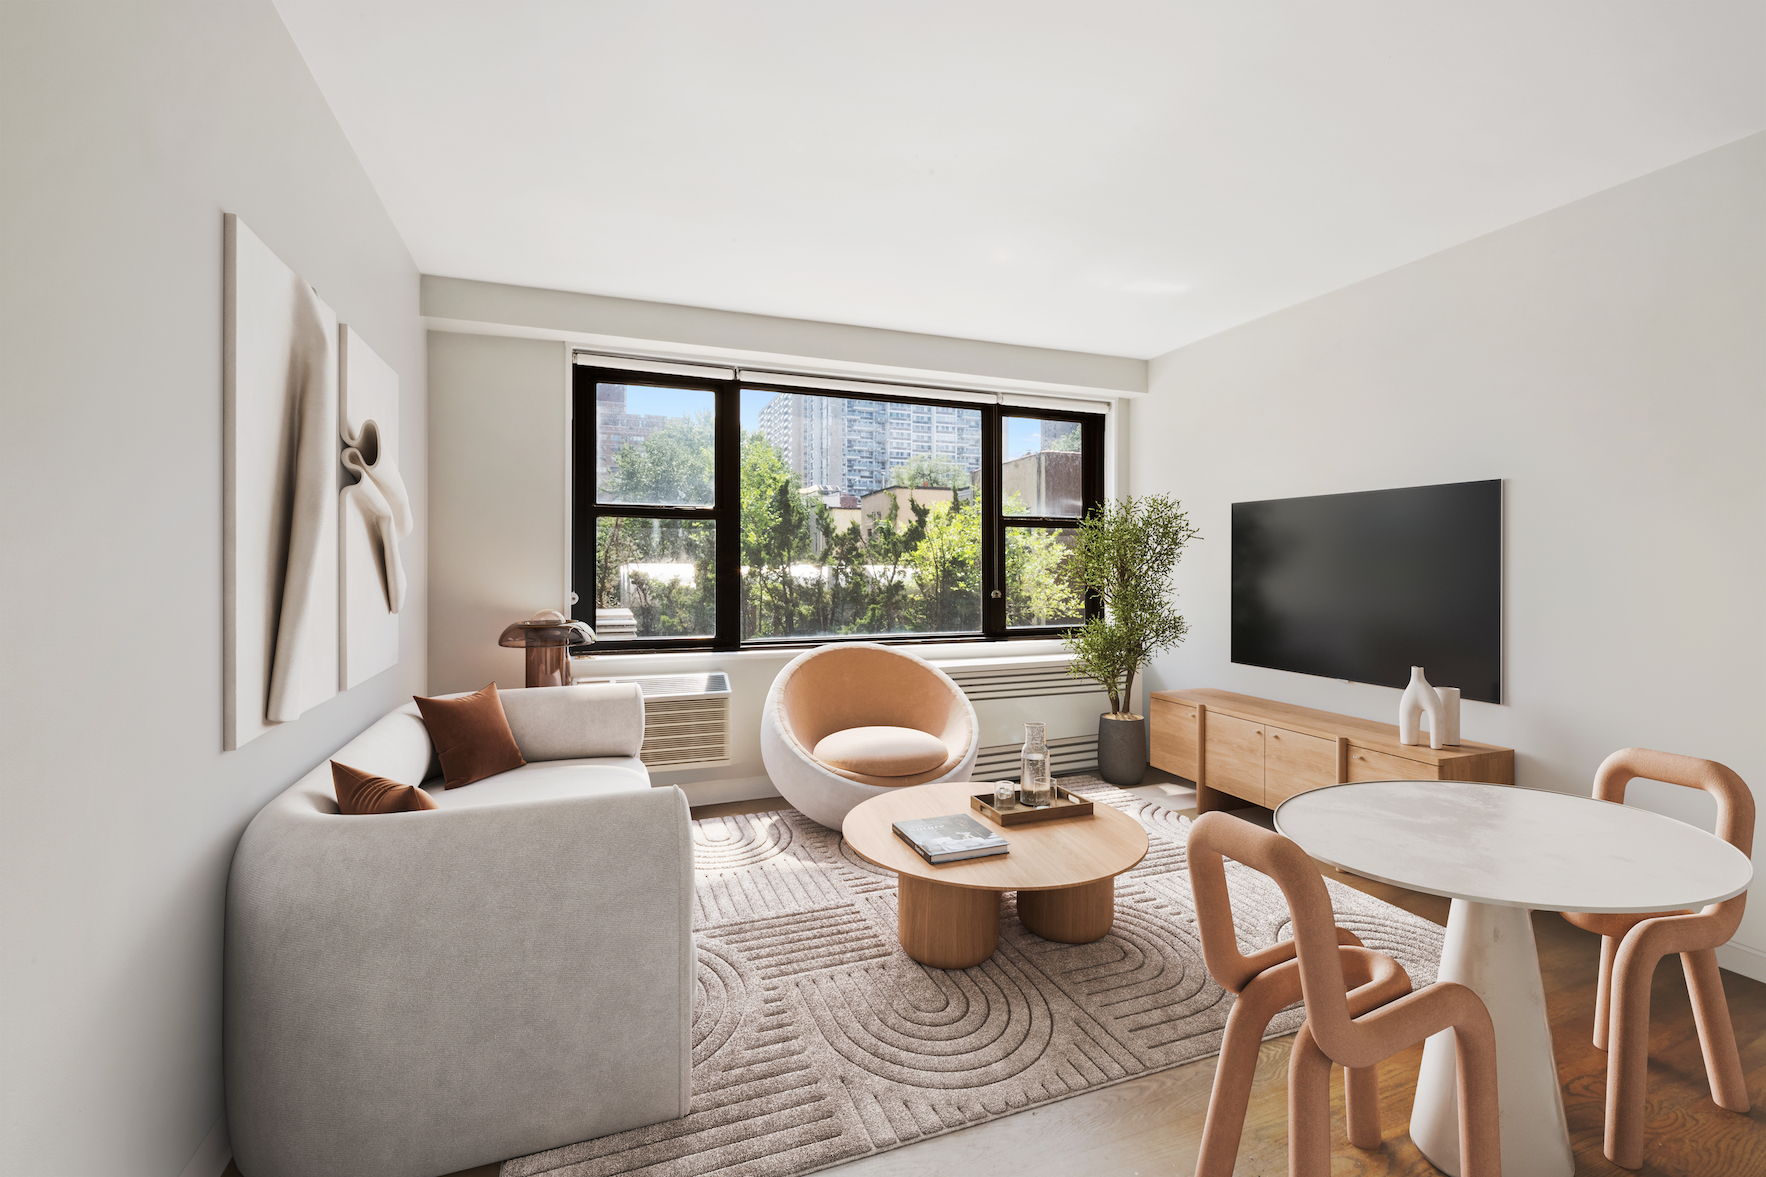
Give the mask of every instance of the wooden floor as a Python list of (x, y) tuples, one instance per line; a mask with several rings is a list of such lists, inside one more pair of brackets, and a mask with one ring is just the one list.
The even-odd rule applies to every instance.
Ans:
[[(966, 1177), (1020, 1177), (1057, 1172), (1063, 1177), (1124, 1177), (1192, 1174), (1216, 1062), (1209, 1058), (826, 1170), (841, 1177), (922, 1177), (929, 1174), (962, 1174)], [(1722, 974), (1754, 1108), (1746, 1116), (1725, 1111), (1711, 1103), (1682, 973), (1674, 961), (1665, 961), (1653, 984), (1649, 1082), (1649, 1124), (1645, 1148), (1644, 1177), (1766, 1177), (1766, 985), (1726, 971)], [(1533, 919), (1578, 1177), (1630, 1173), (1607, 1162), (1602, 1152), (1606, 1057), (1590, 1041), (1600, 938), (1573, 927), (1554, 913), (1535, 913)], [(1405, 1128), (1422, 1049), (1419, 1045), (1381, 1066), (1383, 1143), (1379, 1151), (1357, 1151), (1342, 1139), (1341, 1070), (1334, 1075), (1333, 1105), (1338, 1144), (1333, 1156), (1332, 1177), (1436, 1174), (1411, 1143)], [(1265, 1042), (1237, 1166), (1239, 1177), (1275, 1177), (1286, 1172), (1286, 1065), (1292, 1037)], [(1325, 869), (1326, 875), (1444, 926), (1449, 901)], [(774, 810), (786, 804), (776, 798), (694, 808), (694, 818)], [(496, 1177), (496, 1166), (484, 1166), (451, 1177)], [(241, 1177), (231, 1164), (224, 1177)]]

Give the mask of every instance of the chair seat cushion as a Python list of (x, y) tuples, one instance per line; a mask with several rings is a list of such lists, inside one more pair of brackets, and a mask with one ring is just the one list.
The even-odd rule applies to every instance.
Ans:
[(912, 728), (888, 726), (862, 726), (837, 731), (825, 737), (813, 749), (813, 756), (824, 764), (850, 772), (879, 777), (899, 777), (916, 775), (938, 767), (946, 761), (951, 752), (942, 740), (932, 734)]

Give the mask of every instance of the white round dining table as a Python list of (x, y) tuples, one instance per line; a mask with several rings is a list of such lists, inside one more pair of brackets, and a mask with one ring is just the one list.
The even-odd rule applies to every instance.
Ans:
[[(1502, 1169), (1506, 1177), (1572, 1177), (1575, 1169), (1551, 1039), (1530, 911), (1659, 912), (1700, 908), (1746, 891), (1753, 875), (1751, 861), (1736, 848), (1699, 828), (1649, 811), (1584, 797), (1488, 783), (1440, 781), (1382, 781), (1331, 785), (1290, 797), (1275, 810), (1275, 827), (1317, 859), (1361, 876), (1452, 899), (1438, 979), (1466, 984), (1484, 1000), (1496, 1028)], [(1412, 1140), (1430, 1162), (1453, 1177), (1460, 1175), (1453, 1035), (1450, 1029), (1427, 1039), (1409, 1128)]]

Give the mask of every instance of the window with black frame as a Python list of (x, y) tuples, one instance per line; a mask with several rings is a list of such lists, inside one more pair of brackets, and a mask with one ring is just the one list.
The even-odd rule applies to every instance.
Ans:
[(943, 641), (1050, 635), (1085, 620), (1089, 601), (1071, 573), (1069, 558), (1079, 517), (1101, 499), (1102, 417), (903, 395), (861, 397), (742, 381), (690, 378), (581, 366), (576, 369), (573, 570), (577, 616), (595, 626), (599, 641), (636, 649), (726, 648), (834, 640)]
[(1002, 413), (1000, 474), (1003, 539), (1003, 595), (1006, 627), (1013, 629), (1056, 626), (1064, 628), (1084, 622), (1086, 614), (1085, 590), (1072, 571), (1070, 557), (1077, 538), (1077, 526), (1093, 500), (1087, 491), (1081, 422)]

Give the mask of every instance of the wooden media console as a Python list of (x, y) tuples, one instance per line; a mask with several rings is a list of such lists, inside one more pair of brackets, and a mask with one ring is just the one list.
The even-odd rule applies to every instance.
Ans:
[(1470, 741), (1440, 749), (1399, 743), (1397, 726), (1211, 689), (1157, 691), (1151, 694), (1151, 765), (1197, 783), (1197, 812), (1234, 807), (1233, 798), (1272, 809), (1294, 794), (1337, 783), (1376, 780), (1458, 780), (1513, 784), (1514, 750)]

